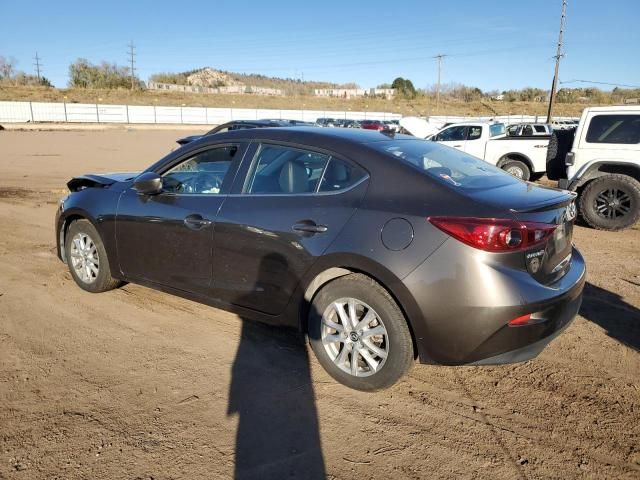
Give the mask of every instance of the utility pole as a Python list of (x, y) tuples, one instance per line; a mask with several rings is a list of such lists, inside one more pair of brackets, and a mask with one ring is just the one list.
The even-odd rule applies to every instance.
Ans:
[(558, 76), (560, 60), (564, 55), (563, 52), (563, 37), (565, 28), (566, 14), (567, 0), (563, 0), (561, 16), (559, 37), (557, 47), (557, 52), (555, 56), (556, 61), (555, 66), (555, 70), (551, 88), (549, 102), (547, 118), (547, 123), (551, 123), (553, 111), (553, 103), (556, 91), (558, 80)]
[(130, 59), (130, 64), (131, 84), (131, 90), (133, 90), (135, 85), (135, 46), (133, 42), (133, 40), (131, 40), (128, 46), (129, 46), (129, 52), (128, 52)]
[(442, 59), (448, 55), (442, 54), (440, 54), (433, 57), (437, 59), (438, 61), (438, 70), (437, 81), (436, 102), (436, 111), (438, 111), (439, 107), (440, 94), (441, 84), (441, 73)]
[(35, 62), (34, 65), (36, 68), (36, 72), (39, 84), (41, 81), (41, 68), (42, 64), (40, 62), (40, 56), (39, 58), (37, 51), (34, 58)]

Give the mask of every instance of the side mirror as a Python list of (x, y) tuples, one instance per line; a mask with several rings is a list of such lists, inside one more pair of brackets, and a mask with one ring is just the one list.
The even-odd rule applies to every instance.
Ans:
[(145, 172), (137, 177), (134, 181), (133, 188), (139, 193), (147, 195), (154, 195), (160, 193), (162, 190), (163, 184), (161, 176), (154, 172)]

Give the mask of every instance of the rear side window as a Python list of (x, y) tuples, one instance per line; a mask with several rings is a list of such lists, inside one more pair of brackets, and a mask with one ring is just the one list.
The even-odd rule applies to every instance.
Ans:
[(468, 131), (468, 135), (467, 139), (470, 140), (475, 140), (481, 138), (482, 134), (482, 127), (480, 126), (470, 126)]
[(366, 174), (361, 168), (351, 165), (341, 160), (335, 158), (331, 158), (323, 175), (320, 185), (319, 192), (326, 192), (342, 190), (350, 187), (354, 185), (364, 178)]
[(586, 142), (591, 143), (626, 144), (636, 144), (640, 143), (640, 115), (596, 115), (591, 119), (586, 136)]
[(544, 126), (540, 125), (535, 125), (534, 127), (536, 132), (541, 133), (546, 133), (546, 130)]
[(299, 194), (316, 192), (326, 166), (329, 162), (330, 156), (316, 152), (286, 146), (262, 144), (259, 148), (253, 160), (244, 193), (255, 194)]

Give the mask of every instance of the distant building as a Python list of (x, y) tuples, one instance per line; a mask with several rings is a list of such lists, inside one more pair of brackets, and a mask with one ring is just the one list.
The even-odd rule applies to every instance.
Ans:
[(371, 88), (367, 90), (365, 89), (355, 89), (333, 88), (329, 88), (325, 89), (314, 89), (314, 96), (325, 97), (351, 98), (368, 96), (383, 96), (386, 98), (392, 98), (395, 94), (395, 89), (383, 89)]
[(264, 87), (239, 85), (214, 87), (209, 87), (190, 85), (182, 85), (154, 82), (150, 81), (146, 87), (151, 90), (172, 91), (194, 93), (217, 94), (248, 94), (261, 95), (280, 96), (284, 95), (282, 89), (277, 89)]
[(498, 101), (503, 101), (505, 96), (504, 94), (499, 94), (494, 96), (493, 97), (492, 95), (491, 100)]
[(625, 99), (624, 102), (626, 104), (634, 104), (634, 105), (639, 103), (639, 99), (637, 98), (627, 98), (629, 99)]

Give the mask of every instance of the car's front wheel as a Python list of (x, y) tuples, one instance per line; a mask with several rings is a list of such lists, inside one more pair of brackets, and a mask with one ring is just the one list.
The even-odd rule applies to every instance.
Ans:
[(71, 222), (68, 228), (65, 239), (65, 255), (71, 275), (76, 283), (85, 290), (94, 293), (103, 292), (118, 287), (122, 282), (112, 277), (104, 245), (95, 227), (88, 220), (82, 219)]
[(518, 160), (508, 159), (501, 168), (506, 171), (506, 172), (522, 180), (526, 181), (530, 180), (531, 172), (528, 166), (524, 163)]
[(311, 346), (319, 362), (332, 377), (342, 384), (358, 390), (373, 391), (391, 386), (403, 376), (414, 362), (413, 342), (405, 317), (395, 301), (383, 287), (372, 279), (362, 274), (351, 274), (337, 279), (324, 286), (313, 299), (309, 319), (309, 333)]

